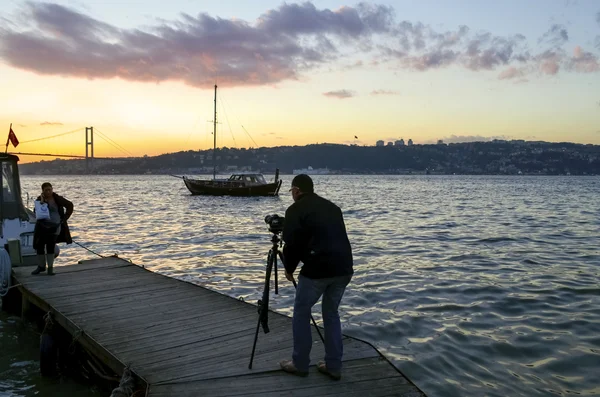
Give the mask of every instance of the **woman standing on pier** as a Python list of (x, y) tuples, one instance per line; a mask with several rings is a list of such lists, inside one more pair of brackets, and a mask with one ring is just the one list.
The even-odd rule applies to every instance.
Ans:
[(64, 242), (71, 244), (72, 240), (68, 226), (67, 221), (73, 213), (73, 203), (65, 198), (53, 192), (53, 186), (48, 182), (42, 183), (42, 194), (35, 200), (47, 204), (49, 212), (49, 219), (42, 219), (37, 221), (34, 231), (34, 235), (33, 248), (36, 249), (38, 261), (38, 267), (31, 273), (35, 275), (46, 270), (46, 264), (48, 267), (47, 275), (54, 275), (53, 267), (55, 256), (55, 249), (56, 243)]

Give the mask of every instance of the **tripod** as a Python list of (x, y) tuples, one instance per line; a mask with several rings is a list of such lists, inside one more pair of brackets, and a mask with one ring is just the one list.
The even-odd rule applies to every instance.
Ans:
[[(273, 244), (268, 254), (267, 261), (262, 299), (258, 300), (258, 304), (257, 306), (259, 315), (255, 333), (254, 341), (249, 365), (248, 369), (252, 369), (252, 365), (256, 347), (259, 331), (261, 324), (265, 334), (269, 333), (270, 331), (268, 324), (268, 315), (271, 273), (274, 272), (275, 284), (275, 294), (278, 294), (278, 283), (277, 260), (278, 256), (283, 264), (284, 262), (283, 255), (279, 248), (281, 246), (282, 242), (278, 235), (279, 232), (274, 232), (271, 240)], [(311, 314), (311, 320), (324, 344), (324, 339)], [(293, 283), (295, 288), (298, 288), (294, 279)]]

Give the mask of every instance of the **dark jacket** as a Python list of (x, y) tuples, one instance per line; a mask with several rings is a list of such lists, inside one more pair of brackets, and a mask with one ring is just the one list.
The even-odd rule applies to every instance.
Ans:
[[(56, 242), (59, 243), (64, 242), (67, 244), (72, 244), (72, 239), (67, 221), (73, 213), (74, 207), (73, 203), (65, 198), (53, 192), (53, 197), (58, 207), (58, 211), (61, 219), (61, 229)], [(41, 236), (41, 226), (39, 221), (37, 221), (34, 230), (34, 235), (33, 248), (37, 250), (38, 249), (38, 245), (41, 241), (40, 234)], [(39, 195), (36, 201), (42, 199)]]
[(303, 276), (315, 279), (341, 276), (353, 274), (353, 260), (351, 246), (346, 231), (341, 208), (314, 193), (304, 194), (286, 210), (282, 239), (286, 242), (283, 251), (285, 271), (292, 274), (301, 260), (304, 264), (300, 272)]

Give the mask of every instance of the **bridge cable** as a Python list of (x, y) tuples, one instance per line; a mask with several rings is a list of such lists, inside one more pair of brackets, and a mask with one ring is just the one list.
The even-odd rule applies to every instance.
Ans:
[(119, 149), (123, 152), (127, 154), (132, 157), (137, 157), (134, 155), (126, 149), (110, 138), (108, 136), (97, 129), (95, 129), (95, 133), (96, 131), (100, 136), (102, 138), (115, 147)]
[(63, 133), (47, 137), (39, 138), (31, 140), (25, 141), (21, 141), (18, 143), (22, 144), (40, 141), (43, 140), (50, 139), (66, 135), (74, 133), (79, 131), (83, 129), (82, 127), (78, 128), (78, 129)]

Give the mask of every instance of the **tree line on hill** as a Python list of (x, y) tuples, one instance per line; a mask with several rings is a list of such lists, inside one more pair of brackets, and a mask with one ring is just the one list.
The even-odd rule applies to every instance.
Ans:
[(402, 146), (366, 146), (331, 144), (317, 144), (302, 146), (265, 147), (253, 149), (217, 148), (213, 154), (213, 150), (185, 151), (155, 156), (117, 160), (54, 160), (20, 165), (24, 174), (171, 174), (212, 173), (213, 161), (217, 164), (217, 172), (226, 174), (238, 170), (249, 170), (266, 173), (273, 173), (277, 167), (283, 173), (292, 173), (294, 169), (310, 167), (317, 168), (328, 168), (331, 173), (354, 174), (417, 174), (421, 173), (440, 174), (510, 174), (575, 175), (600, 175), (600, 145), (517, 141), (491, 141), (462, 143)]

